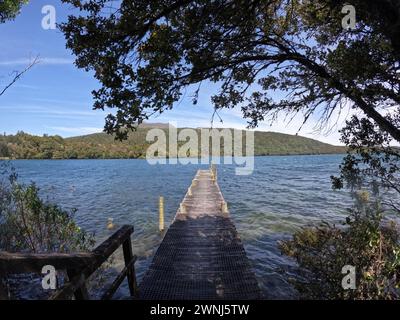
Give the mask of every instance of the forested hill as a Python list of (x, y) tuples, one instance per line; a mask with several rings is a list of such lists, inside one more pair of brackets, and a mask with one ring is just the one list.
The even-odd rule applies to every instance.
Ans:
[[(22, 132), (20, 132), (15, 135), (0, 135), (0, 158), (21, 159), (89, 159), (144, 158), (146, 155), (146, 150), (152, 143), (146, 141), (146, 134), (153, 126), (147, 125), (130, 134), (128, 140), (121, 142), (115, 141), (113, 137), (104, 133), (99, 133), (70, 138), (63, 138), (59, 136), (35, 136)], [(345, 152), (345, 148), (327, 144), (311, 139), (303, 137), (278, 133), (257, 131), (255, 134), (255, 155), (259, 156), (266, 155), (322, 154), (328, 154), (341, 153)], [(168, 127), (160, 125), (159, 128), (163, 130), (168, 134)], [(196, 156), (195, 153), (190, 156)]]

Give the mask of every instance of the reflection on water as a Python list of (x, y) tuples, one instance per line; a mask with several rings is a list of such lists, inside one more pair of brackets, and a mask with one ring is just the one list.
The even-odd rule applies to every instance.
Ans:
[[(323, 156), (276, 156), (256, 158), (254, 174), (247, 176), (235, 176), (235, 167), (231, 165), (219, 165), (218, 170), (218, 180), (236, 226), (251, 260), (259, 282), (266, 298), (294, 298), (295, 294), (288, 281), (293, 274), (294, 267), (293, 262), (282, 256), (277, 248), (277, 241), (289, 237), (292, 232), (302, 226), (318, 222), (322, 219), (333, 221), (341, 220), (345, 213), (345, 209), (351, 202), (346, 192), (332, 191), (329, 176), (338, 172), (338, 166), (342, 157), (338, 155), (325, 155)], [(102, 241), (123, 224), (133, 224), (135, 228), (133, 242), (134, 252), (139, 258), (137, 265), (138, 279), (142, 277), (162, 237), (158, 231), (158, 198), (161, 194), (165, 199), (165, 216), (166, 226), (171, 222), (182, 199), (196, 172), (202, 166), (194, 165), (163, 165), (151, 166), (144, 160), (21, 160), (13, 162), (22, 181), (35, 181), (40, 188), (43, 196), (66, 207), (79, 209), (76, 216), (79, 225), (89, 231), (95, 232), (98, 242)], [(118, 254), (112, 263), (115, 268), (120, 269), (123, 262)], [(122, 286), (116, 297), (127, 295), (127, 285)], [(107, 226), (110, 218), (115, 228), (110, 231)]]

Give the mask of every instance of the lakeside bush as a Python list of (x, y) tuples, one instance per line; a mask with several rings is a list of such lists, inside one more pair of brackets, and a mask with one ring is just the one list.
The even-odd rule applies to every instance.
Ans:
[(79, 227), (74, 220), (75, 209), (67, 211), (55, 204), (45, 202), (39, 195), (39, 188), (33, 183), (26, 185), (19, 183), (17, 179), (17, 175), (13, 171), (6, 179), (3, 171), (3, 178), (0, 182), (0, 249), (11, 252), (29, 252), (34, 253), (57, 252), (87, 251), (94, 243), (94, 239), (93, 235), (86, 232)]
[[(304, 228), (294, 234), (292, 239), (280, 242), (279, 246), (283, 254), (293, 258), (297, 261), (302, 279), (292, 279), (293, 284), (300, 294), (301, 298), (312, 299), (400, 299), (400, 234), (398, 225), (394, 222), (383, 218), (382, 210), (377, 202), (370, 203), (365, 192), (357, 195), (357, 205), (351, 210), (349, 216), (341, 227), (327, 223), (323, 223), (319, 226)], [(342, 279), (346, 275), (342, 273), (342, 268), (346, 265), (354, 266), (356, 273), (356, 288), (344, 290), (342, 286)]]
[[(94, 235), (81, 229), (74, 220), (75, 210), (66, 210), (55, 204), (44, 201), (39, 195), (39, 189), (33, 182), (26, 185), (18, 182), (17, 175), (14, 170), (3, 164), (0, 168), (0, 251), (34, 253), (50, 253), (57, 252), (64, 253), (89, 251), (94, 244)], [(23, 274), (19, 275), (10, 275), (5, 278), (0, 279), (0, 298), (47, 299), (48, 292), (39, 289), (41, 277), (36, 274)], [(67, 276), (63, 271), (57, 275), (61, 284)]]

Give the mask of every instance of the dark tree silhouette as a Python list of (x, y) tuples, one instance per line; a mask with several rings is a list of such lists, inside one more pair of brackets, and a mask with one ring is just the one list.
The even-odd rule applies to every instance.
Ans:
[(28, 0), (2, 0), (0, 3), (0, 23), (4, 23), (5, 21), (13, 19), (17, 16), (21, 9), (22, 5), (27, 3), (30, 1)]
[[(91, 1), (63, 0), (82, 10), (82, 15), (69, 17), (68, 22), (60, 25), (67, 39), (67, 45), (77, 55), (76, 66), (95, 72), (95, 76), (102, 84), (101, 88), (93, 92), (96, 109), (117, 108), (116, 115), (110, 114), (106, 120), (106, 131), (124, 137), (126, 130), (155, 113), (172, 108), (189, 85), (194, 91), (194, 103), (203, 80), (213, 81), (220, 86), (220, 93), (211, 98), (216, 108), (230, 108), (239, 104), (252, 126), (279, 111), (303, 113), (306, 121), (314, 112), (321, 112), (323, 120), (330, 117), (334, 109), (339, 109), (348, 103), (359, 110), (395, 139), (400, 141), (400, 130), (380, 111), (399, 104), (399, 6), (397, 1), (384, 0), (374, 1), (317, 1), (279, 0), (259, 1), (255, 0), (197, 1)], [(344, 16), (340, 11), (347, 2), (353, 3), (357, 13), (356, 30), (344, 30), (341, 22)]]

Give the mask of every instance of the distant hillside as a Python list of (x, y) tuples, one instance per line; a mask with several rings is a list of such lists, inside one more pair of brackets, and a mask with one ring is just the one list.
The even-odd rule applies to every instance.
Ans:
[[(142, 158), (146, 157), (146, 150), (152, 143), (146, 141), (147, 132), (152, 128), (158, 127), (168, 135), (168, 127), (163, 124), (146, 124), (130, 134), (128, 140), (122, 142), (114, 140), (114, 137), (103, 133), (99, 133), (69, 138), (63, 138), (59, 136), (46, 136), (40, 137), (21, 132), (15, 135), (6, 135), (0, 136), (0, 158), (23, 159), (89, 159)], [(259, 156), (268, 155), (322, 154), (344, 153), (346, 149), (343, 147), (330, 145), (319, 141), (303, 137), (278, 133), (257, 131), (255, 134), (255, 155)], [(189, 156), (199, 156), (200, 150), (191, 154), (186, 154)], [(245, 135), (243, 131), (243, 150), (245, 150)], [(162, 156), (168, 156), (168, 153), (158, 155)], [(186, 142), (179, 142), (180, 146)]]

